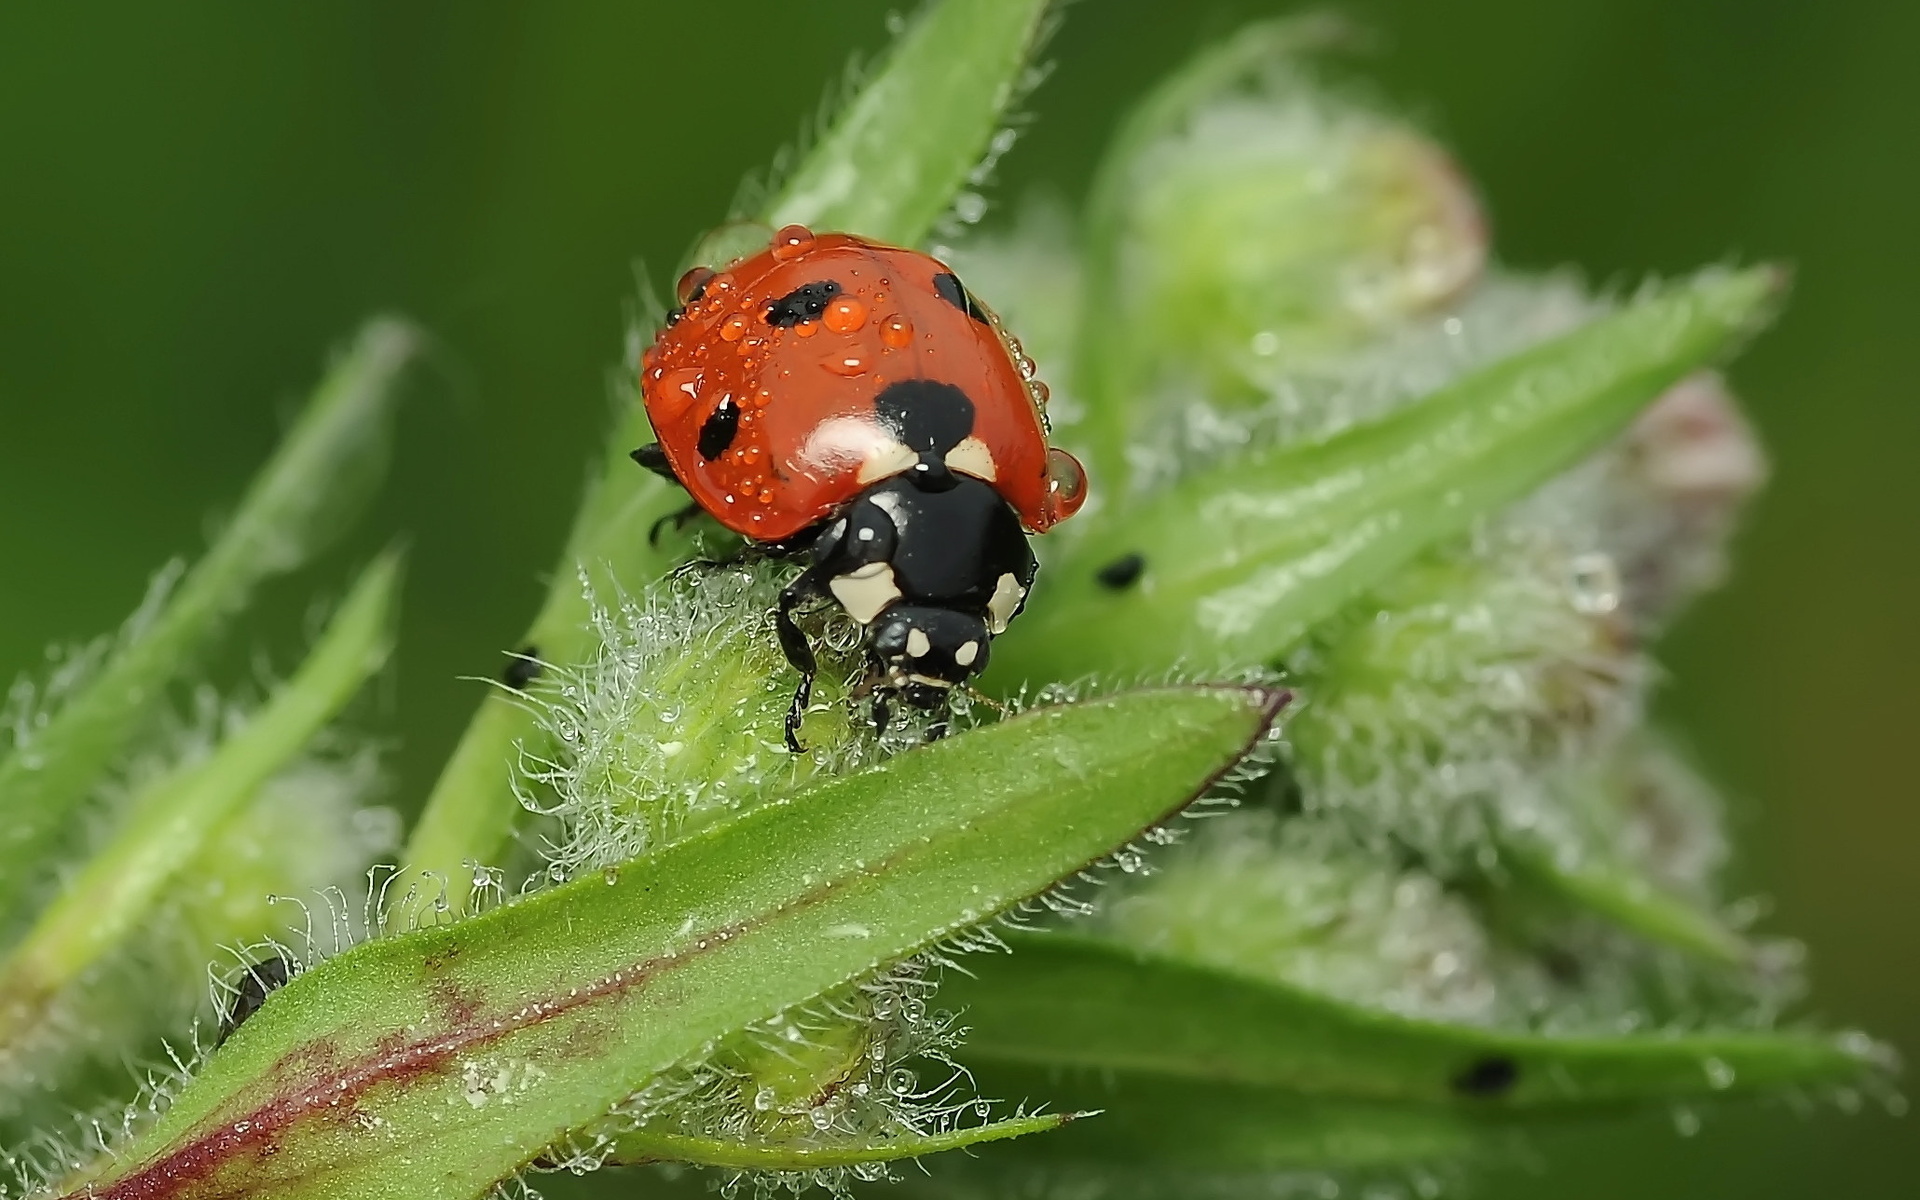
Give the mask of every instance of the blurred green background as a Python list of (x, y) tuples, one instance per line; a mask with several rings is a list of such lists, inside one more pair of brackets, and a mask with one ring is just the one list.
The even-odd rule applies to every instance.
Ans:
[[(532, 610), (601, 429), (635, 260), (666, 273), (694, 234), (722, 214), (739, 179), (785, 143), (851, 53), (883, 45), (886, 4), (353, 2), (266, 5), (224, 0), (194, 4), (0, 5), (0, 674), (34, 667), (47, 644), (91, 637), (124, 617), (161, 560), (199, 546), (209, 519), (236, 497), (331, 344), (373, 309), (413, 314), (438, 337), (436, 360), (403, 418), (394, 479), (361, 529), (318, 567), (274, 589), (266, 624), (242, 651), (289, 663), (314, 593), (399, 530), (411, 540), (412, 564), (399, 668), (378, 702), (395, 730), (396, 803), (419, 797), (475, 699)], [(1502, 258), (1525, 267), (1572, 263), (1603, 284), (1726, 258), (1783, 258), (1799, 268), (1791, 310), (1732, 374), (1775, 455), (1778, 476), (1748, 526), (1736, 579), (1693, 611), (1664, 654), (1674, 676), (1664, 702), (1738, 800), (1744, 886), (1778, 901), (1769, 926), (1811, 943), (1818, 1015), (1875, 1031), (1920, 1057), (1920, 812), (1912, 754), (1920, 648), (1920, 394), (1913, 385), (1920, 200), (1920, 4), (1757, 0), (1349, 0), (1344, 8), (1377, 34), (1377, 79), (1453, 146), (1485, 192)], [(1920, 1195), (1920, 1141), (1907, 1119), (1723, 1113), (1685, 1140), (1663, 1119), (1544, 1136), (1532, 1162), (1498, 1172), (1473, 1194), (1516, 1197)], [(1192, 0), (1082, 0), (1052, 48), (1057, 71), (1029, 106), (1039, 121), (1003, 165), (1003, 196), (1040, 184), (1077, 196), (1124, 102), (1199, 44), (1281, 4)]]

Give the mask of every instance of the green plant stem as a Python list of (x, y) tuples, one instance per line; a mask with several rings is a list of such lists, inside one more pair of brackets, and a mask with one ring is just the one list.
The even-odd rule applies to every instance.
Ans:
[(417, 351), (418, 334), (396, 319), (370, 321), (331, 369), (206, 556), (191, 569), (148, 626), (131, 631), (93, 680), (0, 763), (0, 930), (7, 927), (25, 891), (41, 878), (51, 850), (69, 834), (78, 809), (123, 752), (164, 711), (163, 694), (263, 579), (296, 568), (343, 526), (342, 511), (367, 492), (384, 471), (387, 428), (398, 376)]
[(118, 832), (65, 887), (0, 967), (0, 1049), (32, 1029), (58, 992), (115, 949), (148, 918), (175, 874), (191, 864), (212, 836), (256, 795), (261, 785), (298, 755), (386, 660), (391, 646), (393, 617), (400, 581), (400, 557), (388, 552), (365, 569), (320, 640), (298, 671), (241, 730), (224, 740), (206, 760), (163, 779), (139, 796)]

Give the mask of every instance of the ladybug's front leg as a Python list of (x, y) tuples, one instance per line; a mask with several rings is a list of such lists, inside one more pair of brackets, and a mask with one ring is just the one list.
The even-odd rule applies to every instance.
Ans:
[(785, 738), (788, 748), (796, 754), (804, 752), (797, 732), (810, 700), (812, 685), (818, 670), (816, 657), (806, 636), (792, 618), (793, 609), (819, 595), (822, 588), (813, 568), (808, 568), (780, 592), (775, 617), (776, 630), (785, 656), (800, 676), (785, 721)]

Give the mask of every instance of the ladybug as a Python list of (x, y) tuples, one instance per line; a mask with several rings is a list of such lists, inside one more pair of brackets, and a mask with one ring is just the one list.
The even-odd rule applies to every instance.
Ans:
[(718, 271), (698, 266), (679, 279), (676, 308), (642, 359), (640, 388), (658, 442), (632, 452), (636, 461), (687, 488), (696, 509), (773, 553), (803, 558), (805, 566), (780, 595), (775, 619), (780, 645), (800, 677), (786, 721), (786, 741), (794, 752), (818, 663), (793, 615), (802, 605), (830, 598), (863, 628), (868, 672), (857, 693), (874, 695), (874, 725), (884, 730), (890, 699), (930, 710), (987, 665), (989, 644), (1022, 609), (1037, 568), (1026, 535), (1043, 533), (1078, 510), (1086, 494), (1086, 477), (1077, 459), (1048, 443), (1047, 390), (1018, 344), (939, 259), (855, 237), (787, 226), (766, 249)]

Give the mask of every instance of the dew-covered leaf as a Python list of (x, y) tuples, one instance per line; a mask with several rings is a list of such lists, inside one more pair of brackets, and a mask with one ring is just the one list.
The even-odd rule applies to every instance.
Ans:
[(1283, 696), (1254, 689), (1217, 687), (1146, 690), (1032, 713), (968, 733), (761, 807), (653, 854), (457, 922), (363, 944), (294, 979), (233, 1037), (89, 1195), (99, 1198), (227, 1196), (463, 1198), (476, 1196), (568, 1133), (592, 1123), (654, 1074), (702, 1053), (716, 1040), (924, 948), (1051, 886), (1169, 817), (1262, 739)]

